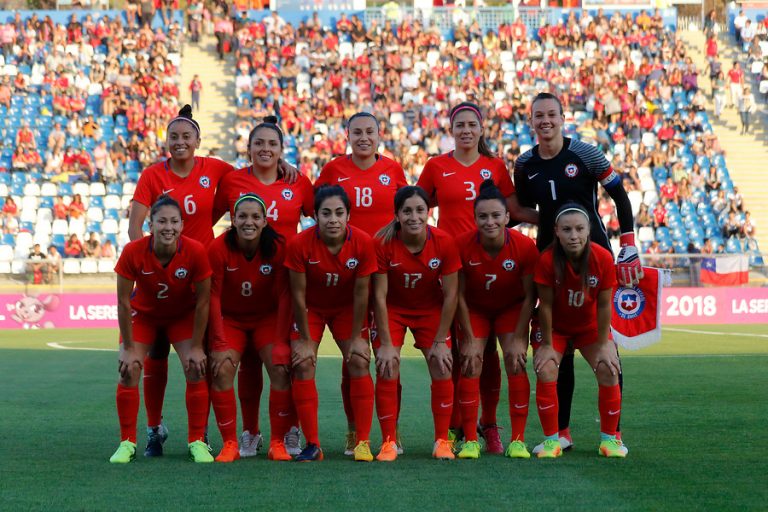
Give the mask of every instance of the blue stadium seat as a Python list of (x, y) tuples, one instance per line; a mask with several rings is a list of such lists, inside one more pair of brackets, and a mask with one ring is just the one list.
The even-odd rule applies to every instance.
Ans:
[(108, 233), (110, 234), (102, 234), (103, 240), (103, 241), (110, 240), (113, 246), (117, 247), (118, 244), (117, 235), (113, 233)]
[(41, 196), (39, 199), (39, 208), (47, 208), (52, 209), (54, 204), (54, 198), (49, 196)]
[(114, 209), (107, 209), (105, 210), (104, 211), (104, 219), (109, 219), (118, 220), (120, 219), (120, 215), (118, 210)]
[(122, 195), (122, 185), (119, 183), (110, 183), (106, 185), (106, 193), (110, 195)]
[(740, 242), (738, 238), (732, 236), (727, 239), (725, 247), (727, 253), (732, 253), (739, 254), (743, 252)]
[(6, 245), (15, 246), (15, 237), (13, 234), (9, 233), (6, 233), (2, 234), (2, 244)]
[(59, 187), (59, 195), (66, 196), (72, 196), (73, 194), (72, 185), (68, 183), (60, 183), (58, 189)]

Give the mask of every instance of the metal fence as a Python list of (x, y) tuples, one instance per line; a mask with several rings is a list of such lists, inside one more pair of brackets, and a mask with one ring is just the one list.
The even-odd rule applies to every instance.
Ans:
[(509, 24), (520, 18), (529, 29), (535, 30), (539, 28), (547, 16), (547, 11), (539, 8), (521, 7), (516, 8), (511, 7), (489, 7), (461, 8), (439, 7), (424, 9), (408, 8), (400, 7), (396, 9), (369, 8), (365, 10), (365, 17), (364, 22), (368, 27), (374, 19), (380, 27), (387, 20), (397, 23), (407, 20), (421, 22), (423, 26), (429, 26), (433, 21), (443, 34), (450, 34), (460, 19), (468, 25), (476, 20), (484, 33), (489, 30), (496, 31), (501, 24)]

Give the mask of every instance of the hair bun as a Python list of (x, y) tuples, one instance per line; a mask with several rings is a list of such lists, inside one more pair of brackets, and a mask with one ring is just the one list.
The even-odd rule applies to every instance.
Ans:
[(490, 179), (485, 179), (481, 184), (478, 191), (493, 190), (497, 189), (497, 187), (495, 183)]
[(278, 119), (277, 116), (271, 115), (267, 116), (265, 116), (263, 120), (264, 123), (276, 124), (278, 123)]
[(193, 114), (191, 105), (187, 104), (180, 109), (178, 113), (179, 117), (184, 117), (189, 119), (193, 119)]

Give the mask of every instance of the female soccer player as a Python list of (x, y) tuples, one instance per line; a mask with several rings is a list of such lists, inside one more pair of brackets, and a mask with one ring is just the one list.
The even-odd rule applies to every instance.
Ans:
[(618, 379), (621, 369), (615, 344), (609, 339), (612, 293), (617, 281), (611, 253), (590, 239), (590, 218), (587, 210), (577, 203), (567, 203), (556, 210), (554, 222), (555, 238), (550, 248), (543, 252), (536, 266), (535, 277), (540, 302), (539, 317), (542, 339), (540, 344), (534, 344), (534, 368), (537, 374), (536, 401), (545, 437), (542, 448), (537, 454), (539, 458), (553, 458), (562, 455), (558, 426), (558, 400), (557, 389), (558, 367), (569, 344), (580, 351), (595, 372), (599, 387), (598, 405), (600, 414), (601, 441), (598, 454), (608, 457), (625, 457), (627, 450), (616, 436), (621, 408), (621, 393)]
[[(449, 153), (432, 158), (426, 164), (417, 184), (425, 190), (431, 199), (431, 206), (439, 206), (439, 227), (454, 237), (475, 229), (473, 206), (482, 182), (488, 179), (493, 181), (506, 199), (511, 216), (516, 219), (531, 222), (536, 220), (535, 211), (520, 207), (510, 175), (502, 159), (498, 158), (489, 150), (483, 134), (483, 116), (478, 106), (465, 101), (453, 107), (450, 112), (450, 128), (455, 141), (455, 149)], [(498, 404), (501, 381), (500, 363), (495, 341), (487, 344), (480, 384), (482, 405), (481, 427), (486, 443), (486, 450), (491, 453), (502, 453), (504, 449), (501, 443), (496, 422), (496, 408)], [(456, 431), (461, 423), (459, 405), (455, 403), (451, 425)], [(459, 368), (458, 364), (454, 368), (454, 381), (458, 382)]]
[[(352, 153), (348, 155), (339, 156), (324, 166), (320, 175), (315, 183), (316, 187), (332, 184), (340, 185), (351, 199), (350, 224), (364, 231), (372, 237), (382, 228), (391, 221), (393, 200), (397, 190), (407, 185), (403, 169), (397, 162), (377, 153), (380, 142), (378, 121), (374, 115), (366, 112), (358, 112), (350, 117), (347, 123), (347, 136)], [(348, 422), (348, 430), (345, 451), (345, 455), (352, 455), (357, 442), (354, 436), (355, 425), (350, 396), (350, 379), (347, 366), (343, 362), (341, 386), (343, 403)], [(398, 439), (398, 449), (402, 449)]]
[(206, 357), (203, 347), (205, 329), (208, 323), (211, 272), (204, 248), (199, 242), (181, 235), (183, 224), (181, 208), (175, 200), (167, 196), (163, 196), (153, 204), (150, 213), (150, 235), (126, 245), (115, 267), (117, 275), (118, 317), (121, 338), (118, 370), (120, 374), (117, 390), (117, 406), (122, 442), (109, 461), (113, 463), (126, 463), (135, 459), (136, 445), (136, 427), (139, 403), (138, 387), (144, 360), (152, 344), (161, 332), (174, 347), (181, 361), (187, 382), (186, 397), (189, 429), (188, 436), (189, 458), (195, 462), (212, 462), (213, 458), (204, 440), (208, 411), (208, 391), (205, 379)]
[[(149, 166), (142, 173), (133, 196), (129, 220), (129, 236), (132, 241), (143, 237), (142, 226), (151, 205), (160, 195), (169, 195), (181, 205), (185, 229), (184, 235), (207, 246), (213, 239), (212, 221), (214, 198), (217, 185), (223, 176), (233, 170), (232, 166), (218, 159), (194, 156), (201, 141), (199, 124), (192, 117), (191, 106), (185, 105), (168, 125), (166, 146), (170, 154), (170, 159)], [(159, 456), (163, 454), (162, 444), (167, 437), (167, 431), (162, 422), (162, 410), (167, 379), (168, 357), (170, 346), (165, 339), (159, 338), (152, 346), (149, 356), (144, 363), (144, 396), (147, 413), (147, 426), (148, 441), (144, 456)]]
[(453, 238), (441, 230), (428, 226), (429, 198), (421, 188), (407, 185), (395, 194), (395, 219), (377, 234), (378, 273), (374, 277), (374, 308), (377, 330), (374, 342), (377, 346), (377, 413), (381, 424), (383, 443), (377, 460), (392, 461), (397, 458), (397, 447), (394, 442), (398, 407), (396, 389), (399, 372), (399, 353), (404, 341), (406, 329), (411, 329), (415, 339), (415, 344), (423, 353), (427, 361), (432, 381), (431, 397), (435, 434), (433, 457), (440, 459), (454, 459), (452, 444), (448, 439), (448, 430), (453, 402), (452, 364), (450, 330), (457, 304), (458, 274), (461, 264)]
[[(299, 223), (302, 215), (310, 217), (314, 214), (314, 191), (308, 178), (302, 175), (288, 177), (279, 167), (283, 151), (283, 134), (274, 116), (266, 116), (264, 121), (253, 128), (249, 135), (249, 148), (251, 165), (228, 174), (220, 182), (215, 199), (214, 218), (218, 219), (227, 210), (234, 218), (234, 206), (243, 193), (253, 192), (262, 198), (267, 208), (266, 212), (268, 224), (288, 242), (296, 236)], [(259, 354), (251, 350), (246, 350), (242, 357), (238, 374), (238, 397), (240, 401), (243, 423), (240, 441), (240, 455), (245, 457), (256, 456), (263, 442), (259, 426), (259, 410), (263, 384), (263, 374)], [(296, 455), (300, 452), (298, 430), (291, 429), (292, 435), (287, 439), (289, 453)], [(291, 415), (294, 426), (296, 421), (295, 414)], [(273, 431), (272, 440), (276, 439)]]
[(512, 458), (530, 458), (524, 438), (529, 402), (530, 386), (526, 372), (529, 321), (536, 301), (533, 275), (538, 252), (532, 240), (517, 231), (507, 228), (509, 214), (505, 198), (496, 186), (489, 180), (481, 184), (474, 208), (476, 228), (458, 237), (457, 244), (461, 251), (462, 270), (459, 276), (459, 297), (457, 317), (460, 328), (461, 375), (457, 391), (466, 442), (458, 454), (459, 458), (479, 458), (480, 452), (476, 429), (479, 399), (479, 379), (485, 347), (491, 332), (498, 337), (503, 352), (508, 381), (511, 425), (511, 441), (504, 454)]
[(370, 353), (366, 323), (370, 277), (377, 269), (373, 240), (362, 230), (348, 225), (350, 206), (349, 198), (339, 185), (331, 185), (319, 188), (315, 194), (316, 226), (301, 233), (290, 242), (287, 249), (286, 266), (290, 271), (290, 285), (296, 322), (291, 342), (293, 375), (292, 392), (296, 409), (307, 443), (295, 460), (304, 462), (323, 459), (318, 435), (317, 416), (318, 401), (315, 380), (315, 369), (317, 352), (324, 328), (328, 326), (342, 353), (350, 372), (351, 405), (354, 412), (357, 444), (354, 450), (355, 461), (372, 461), (369, 438), (373, 409), (374, 389), (369, 370)]
[(232, 227), (212, 243), (208, 251), (213, 273), (210, 310), (211, 342), (212, 404), (224, 443), (222, 451), (215, 459), (219, 462), (232, 462), (240, 457), (236, 432), (237, 410), (233, 386), (234, 376), (242, 356), (247, 349), (257, 352), (261, 361), (265, 362), (270, 379), (270, 405), (271, 439), (268, 457), (272, 460), (292, 460), (284, 445), (284, 436), (291, 426), (290, 415), (291, 406), (289, 377), (287, 372), (288, 354), (283, 359), (273, 358), (273, 347), (284, 347), (287, 342), (290, 319), (290, 297), (288, 293), (287, 272), (283, 264), (284, 253), (283, 238), (267, 222), (267, 207), (262, 198), (252, 193), (246, 193), (237, 199), (233, 208)]

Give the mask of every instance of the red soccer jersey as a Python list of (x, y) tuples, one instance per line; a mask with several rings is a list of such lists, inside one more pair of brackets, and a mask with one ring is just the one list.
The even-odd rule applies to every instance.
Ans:
[(283, 327), (286, 340), (290, 321), (290, 298), (288, 292), (288, 282), (287, 271), (284, 265), (284, 245), (278, 244), (276, 255), (268, 260), (262, 259), (258, 253), (250, 262), (240, 250), (231, 248), (226, 242), (226, 234), (222, 234), (211, 243), (208, 249), (208, 256), (212, 270), (210, 326), (215, 341), (224, 337), (222, 320), (223, 316), (239, 324), (246, 326), (266, 317), (273, 317), (279, 327)]
[(498, 158), (491, 158), (481, 155), (475, 163), (469, 166), (464, 166), (453, 157), (453, 152), (450, 153), (431, 158), (426, 164), (417, 183), (435, 200), (439, 210), (438, 226), (455, 237), (475, 228), (473, 207), (481, 184), (485, 179), (491, 179), (506, 198), (516, 192), (508, 171), (503, 161)]
[(564, 335), (576, 335), (597, 330), (597, 300), (600, 291), (614, 288), (617, 284), (615, 267), (611, 253), (596, 243), (591, 242), (591, 253), (589, 261), (588, 284), (587, 290), (583, 290), (579, 275), (575, 272), (570, 264), (566, 264), (565, 274), (562, 283), (555, 279), (552, 248), (542, 253), (536, 266), (534, 279), (536, 283), (553, 288), (554, 292), (554, 297), (552, 317), (553, 330)]
[(398, 237), (387, 243), (380, 240), (377, 246), (378, 273), (387, 274), (388, 279), (387, 305), (395, 309), (408, 311), (440, 309), (443, 299), (441, 277), (458, 271), (462, 267), (456, 243), (452, 237), (440, 229), (428, 227), (426, 244), (421, 252), (417, 255), (412, 254)]
[(539, 254), (533, 240), (512, 229), (506, 229), (504, 245), (498, 254), (492, 258), (481, 245), (479, 233), (475, 230), (465, 233), (457, 238), (457, 245), (460, 251), (462, 263), (462, 271), (465, 278), (464, 298), (470, 309), (483, 313), (494, 314), (520, 307), (525, 298), (525, 292), (522, 281), (523, 276), (533, 275)]
[(215, 192), (218, 185), (223, 176), (233, 170), (232, 166), (216, 158), (196, 157), (194, 168), (186, 178), (181, 178), (171, 171), (167, 161), (159, 162), (148, 167), (142, 173), (133, 196), (133, 200), (150, 208), (160, 195), (167, 194), (176, 200), (181, 207), (184, 224), (183, 234), (208, 246), (213, 239), (213, 212)]
[(407, 185), (403, 169), (398, 163), (386, 157), (379, 155), (374, 165), (368, 169), (362, 170), (354, 164), (350, 155), (344, 155), (336, 158), (324, 166), (320, 175), (315, 183), (316, 187), (326, 184), (337, 184), (342, 186), (349, 197), (351, 203), (350, 224), (359, 228), (373, 236), (393, 219), (394, 215), (393, 207), (395, 194), (398, 189)]
[(136, 283), (131, 299), (131, 308), (141, 313), (166, 323), (170, 320), (181, 318), (195, 308), (196, 300), (194, 284), (204, 280), (212, 275), (204, 247), (201, 243), (186, 236), (180, 236), (177, 252), (166, 266), (161, 265), (152, 249), (153, 237), (148, 236), (128, 243), (125, 247), (115, 267), (115, 273)]
[(363, 231), (353, 226), (348, 226), (346, 239), (340, 252), (336, 255), (332, 254), (319, 236), (318, 226), (299, 233), (288, 245), (285, 266), (290, 270), (306, 274), (306, 303), (307, 307), (321, 314), (332, 313), (352, 306), (355, 279), (373, 274), (377, 269), (376, 256), (373, 239)]
[(297, 228), (302, 214), (310, 217), (314, 215), (314, 192), (311, 183), (308, 178), (302, 175), (292, 184), (287, 183), (281, 178), (271, 184), (264, 184), (252, 172), (250, 166), (233, 172), (224, 177), (219, 185), (215, 198), (214, 215), (217, 219), (228, 209), (233, 216), (233, 210), (236, 200), (242, 195), (249, 192), (255, 193), (263, 199), (267, 208), (268, 223), (288, 241), (297, 235)]

